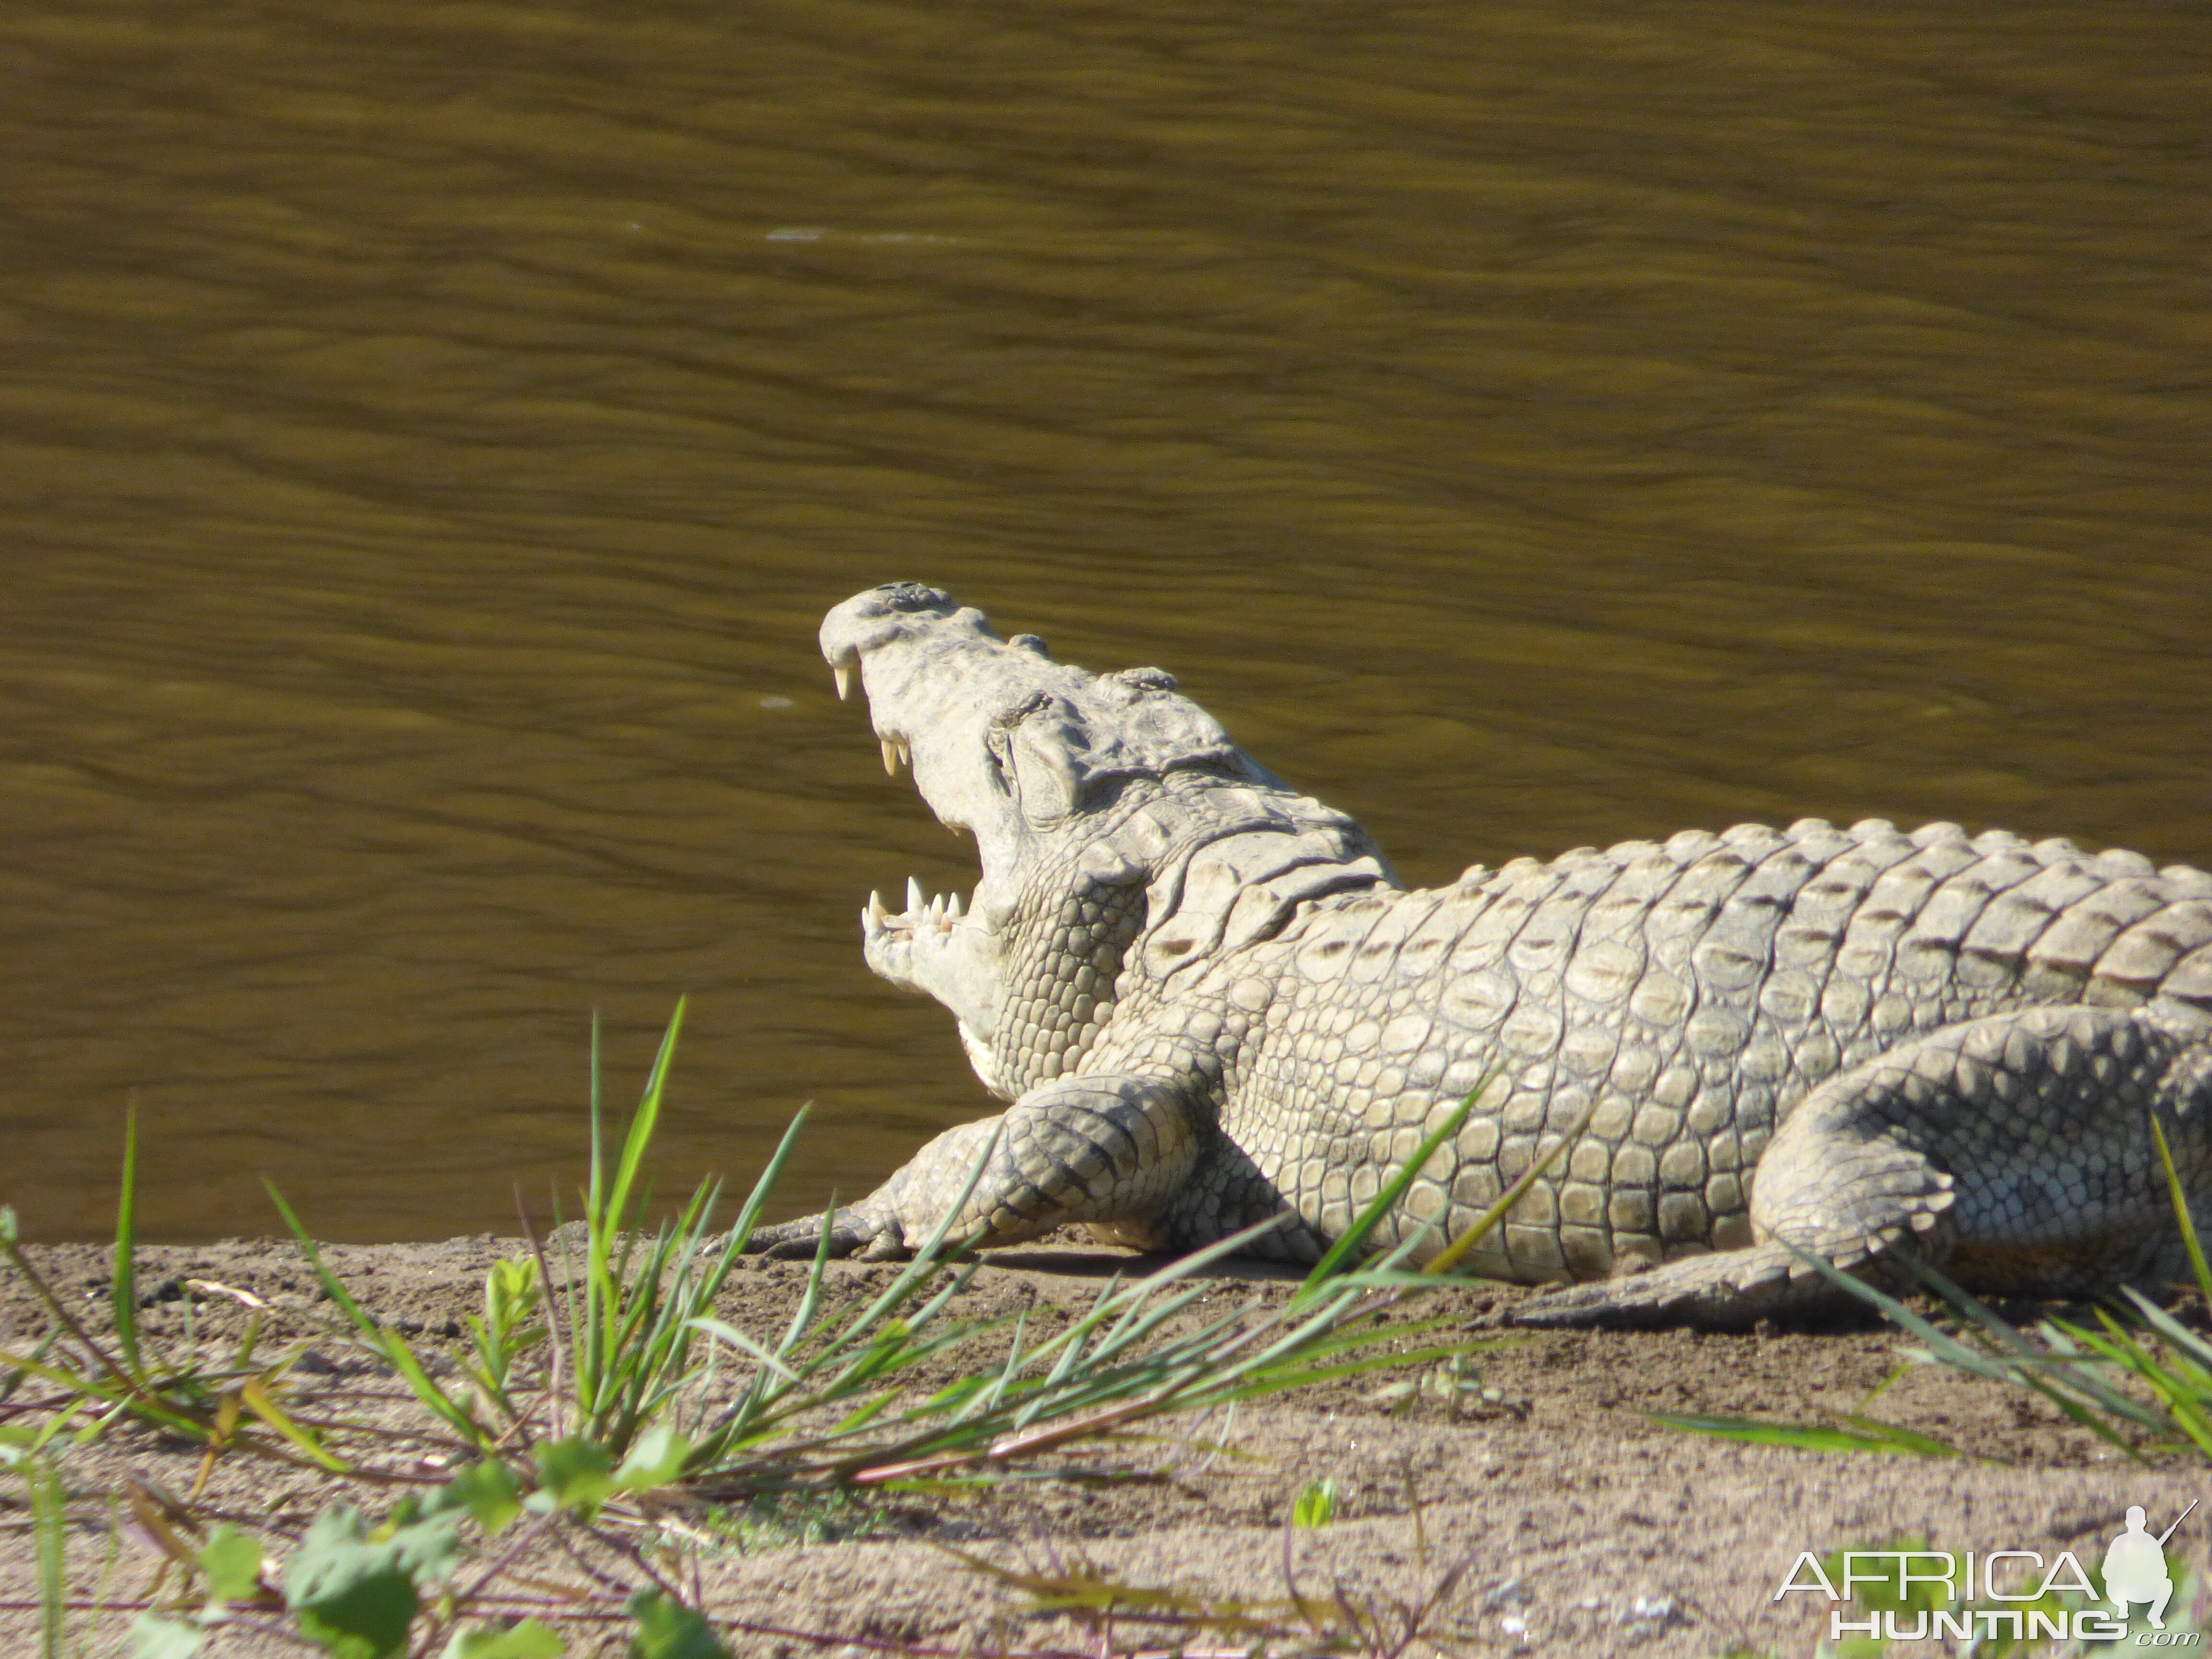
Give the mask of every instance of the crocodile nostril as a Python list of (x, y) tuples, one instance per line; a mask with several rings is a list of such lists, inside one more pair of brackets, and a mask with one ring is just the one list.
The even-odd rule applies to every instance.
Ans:
[(908, 581), (884, 584), (875, 590), (881, 601), (890, 609), (903, 611), (916, 611), (940, 607), (951, 602), (949, 593), (921, 583)]

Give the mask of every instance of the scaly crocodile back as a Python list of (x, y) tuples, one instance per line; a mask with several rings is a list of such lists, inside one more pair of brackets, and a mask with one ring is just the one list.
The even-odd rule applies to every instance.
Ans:
[[(1849, 1066), (1943, 1025), (2034, 1004), (2136, 1005), (2160, 994), (2212, 1009), (2212, 875), (2120, 851), (2089, 855), (2070, 844), (1933, 824), (1908, 835), (1877, 820), (1842, 830), (1809, 819), (1781, 831), (1754, 825), (1471, 871), (1451, 888), (1325, 902), (1252, 954), (1272, 963), (1273, 997), (1223, 1079), (1222, 1127), (1293, 1205), (1328, 1235), (1339, 1231), (1438, 1117), (1486, 1078), (1497, 1078), (1455, 1146), (1435, 1158), (1403, 1207), (1422, 1219), (1449, 1209), (1447, 1234), (1468, 1226), (1528, 1164), (1542, 1134), (1566, 1129), (1597, 1103), (1589, 1133), (1522, 1203), (1476, 1271), (1527, 1281), (1602, 1276), (1620, 1264), (1748, 1243), (1747, 1177), (1777, 1124), (1808, 1091)], [(1252, 967), (1224, 963), (1212, 978), (1220, 1015), (1237, 1025), (1231, 982)]]

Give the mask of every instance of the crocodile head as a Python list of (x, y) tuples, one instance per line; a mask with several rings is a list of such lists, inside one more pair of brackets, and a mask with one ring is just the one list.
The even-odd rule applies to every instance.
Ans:
[[(927, 898), (910, 879), (905, 911), (891, 915), (874, 894), (861, 914), (866, 961), (879, 975), (937, 999), (956, 1015), (972, 1062), (986, 1085), (1006, 1099), (1074, 1067), (1113, 1015), (1117, 982), (1134, 949), (1171, 913), (1193, 911), (1182, 877), (1194, 854), (1230, 836), (1305, 837), (1303, 855), (1275, 858), (1278, 866), (1374, 851), (1350, 819), (1297, 795), (1236, 746), (1218, 721), (1178, 692), (1173, 677), (1151, 667), (1098, 675), (1055, 661), (1036, 635), (999, 639), (984, 614), (921, 583), (893, 583), (863, 592), (830, 611), (819, 635), (842, 697), (858, 675), (889, 771), (907, 763), (924, 800), (942, 823), (975, 836), (982, 869), (972, 898)], [(1386, 878), (1377, 854), (1355, 879)]]

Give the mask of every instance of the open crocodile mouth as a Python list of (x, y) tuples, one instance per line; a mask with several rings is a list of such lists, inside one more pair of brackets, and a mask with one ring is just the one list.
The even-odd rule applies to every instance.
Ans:
[[(919, 877), (908, 875), (905, 888), (906, 908), (894, 913), (886, 904), (880, 890), (872, 890), (860, 910), (862, 937), (872, 963), (878, 954), (926, 939), (939, 942), (961, 926), (982, 926), (981, 921), (969, 915), (969, 900), (957, 891), (928, 896)], [(889, 700), (868, 697), (861, 653), (856, 648), (851, 659), (830, 659), (838, 701), (848, 702), (857, 684), (874, 720), (885, 775), (896, 780), (903, 769), (913, 778), (927, 806), (947, 828), (957, 833), (974, 833), (953, 803), (932, 800), (915, 772), (912, 740), (888, 727), (880, 702)], [(988, 880), (988, 868), (981, 879)]]
[(981, 612), (956, 605), (947, 593), (917, 584), (895, 584), (861, 594), (832, 610), (823, 622), (821, 641), (842, 701), (861, 692), (888, 775), (907, 771), (932, 813), (949, 828), (975, 836), (981, 871), (972, 893), (927, 894), (919, 876), (907, 878), (904, 909), (893, 911), (880, 890), (870, 892), (860, 915), (865, 958), (873, 972), (903, 989), (933, 997), (954, 1014), (978, 1075), (997, 1092), (999, 1067), (992, 1046), (1005, 994), (1006, 937), (1036, 839), (994, 747), (1005, 747), (992, 716), (1036, 696), (1040, 678), (1071, 673), (1043, 655), (998, 640)]
[[(860, 917), (865, 951), (872, 966), (895, 981), (925, 989), (915, 981), (915, 951), (946, 946), (957, 929), (966, 927), (992, 933), (981, 917), (969, 915), (969, 900), (956, 890), (929, 896), (918, 875), (906, 878), (904, 910), (891, 911), (879, 890), (871, 890)], [(878, 740), (886, 775), (896, 779), (902, 769), (914, 777), (914, 748), (908, 738), (886, 732), (878, 727)], [(855, 684), (865, 684), (860, 663), (832, 664), (839, 701), (848, 701)], [(958, 832), (972, 832), (955, 808), (932, 801), (922, 790), (924, 802), (946, 827)], [(988, 867), (979, 880), (978, 892), (989, 877)]]

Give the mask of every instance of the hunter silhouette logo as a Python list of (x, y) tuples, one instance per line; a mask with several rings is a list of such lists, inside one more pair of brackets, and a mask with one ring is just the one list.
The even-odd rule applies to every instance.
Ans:
[[(1889, 1642), (1936, 1639), (2122, 1641), (2136, 1606), (2145, 1607), (2149, 1629), (2133, 1638), (2137, 1645), (2197, 1645), (2205, 1638), (2195, 1631), (2166, 1632), (2165, 1614), (2176, 1589), (2164, 1556), (2165, 1545), (2198, 1505), (2193, 1499), (2161, 1534), (2151, 1534), (2143, 1507), (2128, 1508), (2125, 1529), (2112, 1538), (2102, 1558), (2102, 1593), (2070, 1549), (2048, 1560), (2037, 1550), (2002, 1549), (1984, 1553), (1907, 1548), (1844, 1551), (1824, 1560), (1809, 1551), (1802, 1552), (1770, 1599), (1778, 1603), (1792, 1592), (1820, 1594), (1830, 1604), (1830, 1641), (1856, 1635)], [(1841, 1604), (1856, 1600), (1866, 1608), (1864, 1620), (1847, 1620)]]
[(2164, 1614), (2174, 1589), (2165, 1563), (2163, 1546), (2197, 1504), (2193, 1501), (2166, 1531), (2154, 1539), (2148, 1534), (2145, 1510), (2133, 1505), (2126, 1512), (2127, 1529), (2112, 1540), (2103, 1560), (2103, 1576), (2107, 1595), (2122, 1621), (2129, 1619), (2132, 1602), (2149, 1603), (2148, 1620), (2154, 1630), (2164, 1630)]

